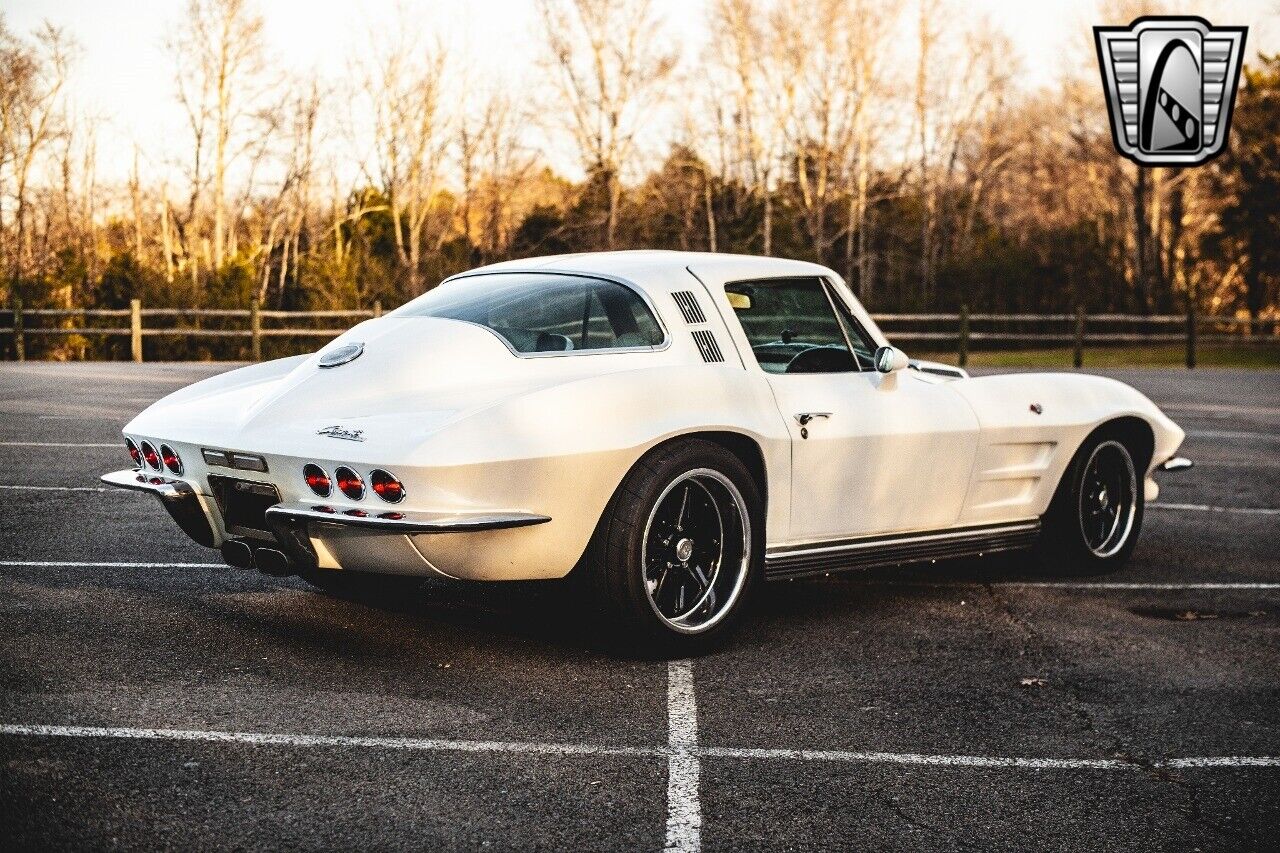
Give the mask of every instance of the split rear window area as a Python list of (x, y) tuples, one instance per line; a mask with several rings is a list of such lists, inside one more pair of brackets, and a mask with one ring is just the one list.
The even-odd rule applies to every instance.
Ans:
[(644, 300), (633, 290), (615, 282), (587, 277), (555, 274), (497, 273), (462, 278), (442, 285), (393, 312), (399, 317), (432, 317), (460, 320), (484, 326), (502, 336), (517, 353), (559, 353), (657, 347), (663, 343), (664, 333)]

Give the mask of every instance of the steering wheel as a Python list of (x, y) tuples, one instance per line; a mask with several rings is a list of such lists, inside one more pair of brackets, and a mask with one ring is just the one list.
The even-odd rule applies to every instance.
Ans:
[(857, 370), (856, 361), (846, 348), (836, 346), (816, 345), (795, 355), (787, 364), (784, 373), (813, 373), (848, 372)]

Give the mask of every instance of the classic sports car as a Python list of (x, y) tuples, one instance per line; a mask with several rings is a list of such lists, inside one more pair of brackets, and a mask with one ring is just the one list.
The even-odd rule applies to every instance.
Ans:
[(1142, 394), (1114, 380), (1081, 374), (1026, 374), (971, 378), (961, 369), (911, 360), (888, 341), (836, 273), (812, 263), (759, 257), (642, 251), (560, 256), (500, 263), (458, 275), (386, 316), (361, 323), (316, 353), (236, 369), (175, 392), (142, 412), (123, 431), (135, 467), (103, 476), (108, 484), (154, 493), (185, 532), (236, 567), (302, 576), (320, 587), (371, 582), (390, 575), (485, 580), (583, 578), (609, 624), (685, 651), (726, 633), (761, 580), (1031, 548), (1062, 569), (1097, 571), (1122, 565), (1135, 545), (1157, 471), (1191, 464), (1174, 456), (1185, 434)]

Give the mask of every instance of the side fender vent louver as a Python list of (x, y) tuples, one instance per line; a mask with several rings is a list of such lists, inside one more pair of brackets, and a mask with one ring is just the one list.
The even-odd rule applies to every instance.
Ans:
[(707, 330), (693, 330), (692, 334), (704, 361), (709, 363), (718, 362), (724, 362), (724, 357), (713, 334)]
[(687, 323), (691, 325), (707, 323), (706, 318), (693, 293), (689, 291), (676, 291), (672, 295)]

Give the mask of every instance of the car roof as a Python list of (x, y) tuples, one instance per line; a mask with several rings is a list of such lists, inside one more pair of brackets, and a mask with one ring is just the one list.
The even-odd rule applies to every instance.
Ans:
[(698, 271), (727, 280), (752, 276), (773, 277), (793, 275), (833, 275), (832, 270), (807, 261), (747, 255), (663, 250), (625, 250), (556, 255), (512, 260), (488, 265), (459, 274), (456, 278), (484, 272), (544, 270), (618, 276), (643, 286), (669, 280), (661, 274), (692, 267)]

